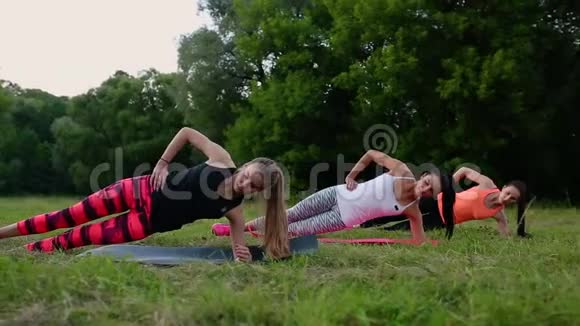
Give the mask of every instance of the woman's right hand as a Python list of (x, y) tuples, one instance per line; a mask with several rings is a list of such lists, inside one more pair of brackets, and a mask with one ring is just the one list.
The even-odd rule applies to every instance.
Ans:
[(150, 185), (153, 189), (154, 190), (159, 190), (165, 185), (167, 176), (168, 176), (168, 164), (167, 162), (163, 160), (159, 160), (156, 165), (152, 173), (150, 180)]
[(345, 180), (347, 190), (352, 191), (356, 189), (358, 184), (353, 178), (347, 176)]
[(236, 244), (234, 247), (234, 253), (235, 261), (240, 261), (248, 263), (252, 261), (252, 256), (250, 252), (248, 247), (242, 245)]

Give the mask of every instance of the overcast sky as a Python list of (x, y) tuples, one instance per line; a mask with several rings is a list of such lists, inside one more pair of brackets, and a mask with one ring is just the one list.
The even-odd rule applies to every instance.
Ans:
[(135, 75), (141, 70), (153, 67), (162, 72), (172, 72), (177, 70), (177, 40), (180, 35), (192, 32), (210, 21), (208, 17), (199, 15), (197, 11), (197, 0), (0, 0), (0, 79), (6, 79), (17, 83), (24, 88), (39, 88), (56, 95), (77, 95), (97, 86), (117, 70), (122, 70)]

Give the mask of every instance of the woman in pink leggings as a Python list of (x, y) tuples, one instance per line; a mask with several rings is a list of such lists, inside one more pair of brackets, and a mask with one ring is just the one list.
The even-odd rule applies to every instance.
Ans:
[[(18, 236), (43, 233), (62, 228), (72, 228), (62, 234), (28, 244), (26, 248), (32, 251), (51, 252), (55, 250), (65, 250), (84, 246), (123, 243), (142, 239), (154, 233), (171, 231), (200, 219), (217, 219), (225, 215), (229, 220), (232, 231), (232, 247), (237, 258), (245, 261), (252, 260), (244, 239), (244, 219), (241, 205), (244, 195), (264, 191), (269, 195), (266, 210), (266, 234), (264, 241), (266, 252), (273, 258), (289, 256), (286, 209), (283, 195), (284, 185), (283, 173), (274, 161), (264, 158), (257, 158), (237, 169), (228, 152), (197, 131), (185, 127), (178, 132), (161, 157), (151, 176), (143, 176), (121, 180), (89, 196), (77, 204), (59, 211), (43, 214), (0, 228), (0, 239)], [(184, 171), (168, 174), (168, 164), (187, 142), (208, 156), (208, 161)], [(120, 214), (101, 222), (86, 224), (90, 221), (116, 214)]]

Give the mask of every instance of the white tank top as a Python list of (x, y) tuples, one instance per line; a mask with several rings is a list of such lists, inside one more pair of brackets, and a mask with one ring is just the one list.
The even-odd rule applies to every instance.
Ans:
[(395, 177), (389, 174), (385, 173), (377, 177), (364, 183), (360, 183), (355, 190), (351, 191), (347, 189), (345, 184), (337, 186), (337, 202), (344, 224), (349, 227), (361, 224), (372, 219), (384, 216), (393, 216), (402, 214), (402, 212), (416, 201), (416, 200), (405, 206), (401, 205), (397, 200), (394, 191), (394, 180), (401, 179), (416, 180), (411, 177)]

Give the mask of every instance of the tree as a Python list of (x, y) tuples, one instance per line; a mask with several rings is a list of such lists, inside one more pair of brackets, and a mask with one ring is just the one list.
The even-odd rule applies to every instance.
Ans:
[(224, 132), (236, 119), (238, 115), (234, 108), (244, 105), (245, 100), (242, 94), (252, 78), (246, 75), (246, 71), (239, 66), (232, 43), (223, 40), (217, 32), (206, 29), (201, 29), (181, 39), (179, 50), (179, 68), (181, 72), (178, 107), (184, 112), (189, 125), (201, 131), (213, 140), (219, 143), (224, 143)]
[[(177, 130), (182, 126), (183, 115), (175, 106), (175, 74), (161, 74), (154, 70), (148, 70), (136, 78), (123, 72), (119, 71), (97, 88), (74, 98), (66, 116), (56, 121), (52, 127), (56, 140), (55, 146), (59, 163), (69, 171), (77, 190), (85, 193), (97, 189), (91, 189), (91, 181), (103, 186), (123, 177), (133, 177), (137, 173), (147, 172), (140, 169), (147, 166), (151, 169)], [(103, 165), (108, 163), (108, 167), (97, 180), (91, 180), (91, 173), (96, 173)]]
[(264, 79), (264, 72), (257, 67), (255, 62), (244, 60), (235, 41), (235, 36), (241, 31), (234, 8), (234, 2), (230, 0), (205, 0), (200, 2), (199, 7), (213, 18), (214, 28), (203, 28), (182, 37), (179, 49), (179, 66), (180, 74), (178, 107), (184, 111), (187, 123), (191, 126), (201, 131), (213, 140), (224, 145), (226, 139), (226, 130), (235, 122), (238, 117), (248, 106), (247, 97), (252, 82)]
[(53, 193), (57, 191), (71, 190), (66, 188), (68, 178), (64, 172), (56, 170), (52, 163), (52, 144), (54, 140), (50, 131), (50, 125), (53, 120), (63, 115), (67, 102), (67, 98), (59, 98), (42, 91), (21, 89), (18, 85), (9, 82), (5, 82), (6, 87), (4, 91), (11, 99), (9, 104), (0, 105), (4, 107), (0, 124), (3, 124), (0, 146), (0, 180), (1, 178), (0, 192), (12, 194), (20, 192), (39, 193)]

